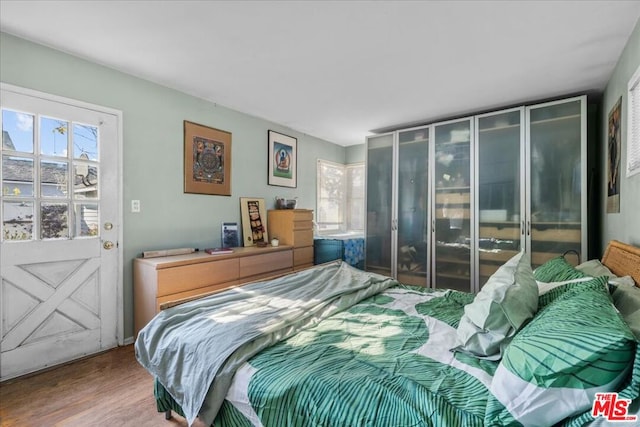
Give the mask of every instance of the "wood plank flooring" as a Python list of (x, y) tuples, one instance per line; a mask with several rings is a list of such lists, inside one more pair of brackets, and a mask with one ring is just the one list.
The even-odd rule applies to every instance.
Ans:
[(39, 373), (0, 383), (0, 423), (1, 427), (60, 426), (80, 426), (84, 427), (103, 426), (167, 427), (188, 426), (182, 417), (176, 415), (170, 420), (165, 420), (163, 412), (158, 414), (153, 396), (153, 378), (135, 360), (133, 345), (128, 345)]

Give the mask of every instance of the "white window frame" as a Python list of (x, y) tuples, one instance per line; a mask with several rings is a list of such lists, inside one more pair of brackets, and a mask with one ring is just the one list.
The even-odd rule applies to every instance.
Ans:
[(640, 65), (634, 73), (628, 83), (627, 104), (628, 115), (627, 128), (627, 159), (626, 176), (628, 177), (640, 173)]

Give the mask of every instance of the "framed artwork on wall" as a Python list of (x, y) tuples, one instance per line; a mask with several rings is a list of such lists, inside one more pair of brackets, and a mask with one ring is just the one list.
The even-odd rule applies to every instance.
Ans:
[(268, 243), (267, 226), (267, 217), (264, 198), (259, 198), (240, 197), (243, 238), (243, 247), (264, 244)]
[(184, 120), (184, 193), (190, 193), (231, 196), (231, 133)]
[(620, 169), (621, 147), (621, 105), (622, 97), (620, 97), (609, 112), (608, 119), (608, 140), (607, 149), (608, 153), (607, 182), (607, 213), (620, 213)]
[(268, 184), (270, 185), (297, 188), (297, 139), (293, 137), (270, 130), (268, 132)]

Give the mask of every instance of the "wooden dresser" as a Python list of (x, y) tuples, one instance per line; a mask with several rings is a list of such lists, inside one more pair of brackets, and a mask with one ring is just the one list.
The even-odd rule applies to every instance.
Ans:
[(269, 210), (267, 223), (268, 227), (269, 238), (278, 237), (280, 244), (290, 245), (294, 247), (293, 262), (294, 270), (308, 267), (313, 265), (314, 257), (313, 224), (313, 210), (301, 209)]
[(293, 271), (294, 252), (292, 246), (281, 245), (277, 247), (246, 247), (234, 248), (234, 254), (220, 254), (212, 255), (200, 252), (190, 254), (152, 258), (135, 258), (134, 263), (134, 320), (135, 336), (160, 310), (161, 305), (169, 302), (213, 293), (256, 280)]

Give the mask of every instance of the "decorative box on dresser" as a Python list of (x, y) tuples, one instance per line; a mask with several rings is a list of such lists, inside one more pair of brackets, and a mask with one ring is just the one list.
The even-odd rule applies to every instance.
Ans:
[(301, 209), (284, 209), (282, 210), (269, 210), (267, 223), (270, 238), (278, 237), (280, 243), (293, 246), (293, 266), (294, 270), (308, 267), (313, 265), (314, 259), (313, 216), (313, 210)]
[(159, 312), (162, 304), (211, 294), (256, 280), (293, 271), (293, 247), (285, 245), (275, 247), (247, 247), (233, 248), (234, 253), (210, 255), (204, 252), (198, 252), (190, 254), (150, 258), (135, 258), (134, 263), (134, 321), (135, 335)]

